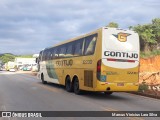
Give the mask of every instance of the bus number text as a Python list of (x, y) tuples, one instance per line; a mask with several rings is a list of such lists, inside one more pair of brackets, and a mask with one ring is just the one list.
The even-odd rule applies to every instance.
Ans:
[(92, 64), (92, 60), (83, 60), (83, 64)]

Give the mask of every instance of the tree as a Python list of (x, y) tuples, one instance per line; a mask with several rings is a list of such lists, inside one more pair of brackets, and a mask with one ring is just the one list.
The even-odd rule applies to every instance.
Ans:
[(119, 27), (118, 24), (119, 23), (111, 22), (105, 27), (107, 27), (118, 28)]
[(139, 35), (140, 38), (141, 50), (145, 52), (159, 49), (160, 47), (160, 18), (156, 18), (154, 19), (153, 19), (151, 24), (140, 25), (134, 26), (130, 26), (129, 29), (136, 31)]
[(154, 39), (155, 35), (153, 32), (153, 30), (151, 24), (146, 24), (148, 25), (138, 25), (133, 27), (132, 29), (138, 33), (140, 38), (141, 50), (145, 52), (150, 51), (151, 48), (150, 47), (151, 44), (154, 44), (158, 42)]
[(9, 61), (14, 61), (15, 57), (15, 55), (9, 54), (4, 54), (0, 56), (0, 60), (4, 63), (7, 63)]
[(152, 20), (152, 26), (153, 32), (155, 35), (155, 40), (156, 40), (158, 44), (156, 45), (159, 45), (159, 46), (156, 47), (160, 47), (160, 24), (160, 18), (156, 18)]

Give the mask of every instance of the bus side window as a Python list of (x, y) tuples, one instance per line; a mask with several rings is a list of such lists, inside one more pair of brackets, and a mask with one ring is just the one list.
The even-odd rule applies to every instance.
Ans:
[(66, 57), (72, 57), (73, 55), (73, 46), (72, 42), (68, 44), (67, 45)]
[(51, 60), (51, 49), (48, 49), (47, 51), (46, 60)]
[(48, 49), (45, 54), (45, 60), (48, 60)]
[(85, 40), (84, 54), (85, 55), (90, 55), (94, 54), (96, 42), (97, 40), (97, 35), (92, 35), (85, 38)]
[(53, 56), (54, 48), (51, 48), (50, 52), (51, 52), (50, 58), (52, 61), (54, 54)]
[(74, 56), (81, 56), (82, 54), (82, 49), (83, 43), (83, 39), (79, 39), (81, 40), (77, 40), (74, 44), (75, 44), (74, 49), (75, 47), (74, 51), (75, 49), (74, 53)]
[(59, 57), (61, 58), (65, 57), (66, 51), (66, 47), (63, 45), (61, 46), (60, 47)]
[(42, 58), (42, 61), (45, 61), (46, 59), (46, 53), (47, 55), (46, 50), (44, 50)]
[(52, 50), (52, 59), (54, 59), (58, 58), (58, 48), (57, 47), (53, 49)]

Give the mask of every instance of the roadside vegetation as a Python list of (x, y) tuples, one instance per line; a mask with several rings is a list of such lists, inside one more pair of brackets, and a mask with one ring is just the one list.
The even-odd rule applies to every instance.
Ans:
[(160, 55), (160, 50), (155, 50), (151, 51), (145, 52), (140, 52), (140, 57), (143, 58), (148, 58), (153, 57), (159, 55)]
[(27, 58), (32, 58), (32, 55), (16, 55), (9, 53), (4, 53), (6, 54), (1, 54), (0, 57), (0, 62), (1, 60), (3, 64), (9, 62), (10, 61), (14, 61), (16, 57)]
[(156, 18), (152, 20), (152, 23), (141, 25), (131, 26), (128, 28), (135, 31), (139, 34), (140, 42), (140, 49), (143, 54), (141, 55), (159, 55), (160, 51), (159, 53), (160, 49), (160, 18)]
[(149, 86), (144, 82), (143, 83), (139, 85), (139, 89), (138, 90), (139, 92), (143, 92), (147, 91)]

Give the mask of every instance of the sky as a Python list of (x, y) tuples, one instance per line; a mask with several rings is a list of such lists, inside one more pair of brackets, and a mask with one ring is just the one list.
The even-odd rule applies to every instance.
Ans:
[(47, 47), (49, 47), (66, 40), (75, 37), (79, 36), (83, 34), (88, 33), (106, 25), (111, 22), (115, 22), (118, 23), (120, 28), (128, 29), (129, 26), (134, 26), (140, 24), (144, 24), (151, 23), (152, 19), (156, 18), (160, 18), (160, 0), (0, 0), (0, 53), (11, 53), (19, 55), (30, 54), (35, 54)]

